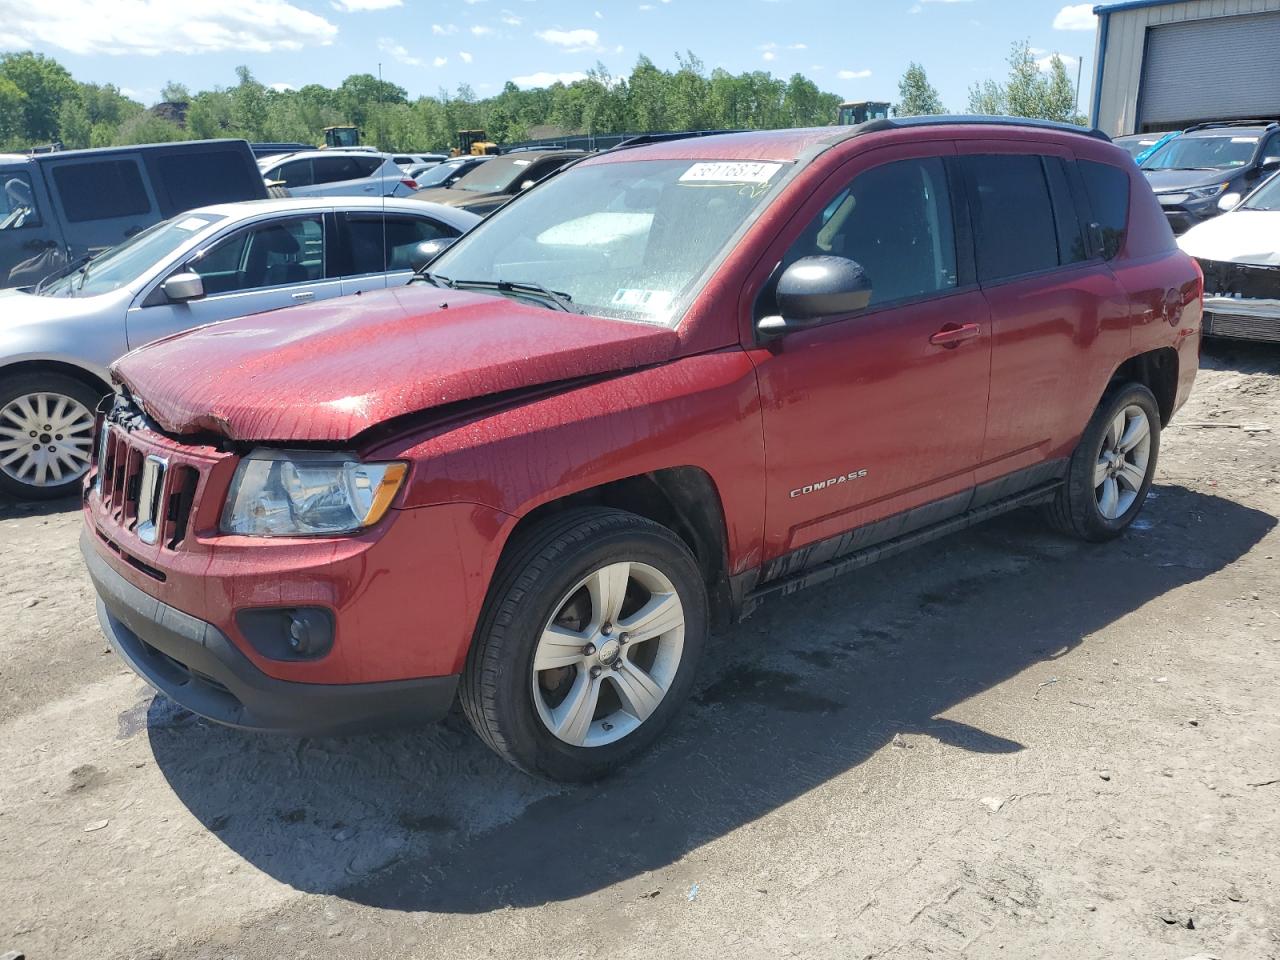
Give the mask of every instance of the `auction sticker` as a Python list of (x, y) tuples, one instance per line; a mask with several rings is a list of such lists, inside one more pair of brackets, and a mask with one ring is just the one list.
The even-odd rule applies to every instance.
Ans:
[(695, 163), (679, 177), (681, 182), (750, 184), (767, 184), (781, 168), (782, 164), (765, 162), (730, 162), (718, 161)]
[(614, 306), (624, 308), (653, 312), (665, 309), (670, 305), (673, 293), (663, 290), (633, 289), (621, 288), (616, 291), (611, 301)]

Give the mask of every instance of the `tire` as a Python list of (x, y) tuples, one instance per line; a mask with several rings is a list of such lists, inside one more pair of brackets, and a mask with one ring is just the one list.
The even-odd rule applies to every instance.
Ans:
[[(1158, 459), (1161, 425), (1158, 405), (1152, 392), (1142, 384), (1129, 383), (1107, 393), (1088, 424), (1070, 460), (1065, 482), (1046, 512), (1051, 525), (1061, 532), (1091, 542), (1102, 542), (1118, 536), (1131, 524), (1141, 510), (1152, 482)], [(1123, 435), (1117, 436), (1122, 414), (1125, 418)], [(1145, 419), (1146, 433), (1143, 437), (1139, 419)]]
[(78, 379), (55, 373), (29, 373), (18, 375), (0, 384), (0, 491), (20, 499), (33, 500), (55, 499), (76, 493), (89, 466), (92, 450), (94, 411), (103, 394)]
[[(670, 530), (647, 519), (615, 509), (587, 508), (571, 510), (538, 523), (510, 547), (496, 571), (460, 684), (460, 702), (470, 723), (482, 740), (508, 762), (532, 775), (556, 781), (585, 782), (607, 775), (651, 745), (688, 699), (708, 630), (708, 601), (699, 568), (688, 547)], [(628, 625), (654, 635), (636, 640), (623, 628)]]
[(272, 185), (267, 187), (267, 196), (270, 198), (287, 198), (291, 196), (288, 188), (282, 185)]

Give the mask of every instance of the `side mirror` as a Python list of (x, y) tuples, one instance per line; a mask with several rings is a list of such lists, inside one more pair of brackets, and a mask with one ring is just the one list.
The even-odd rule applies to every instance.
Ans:
[(1236, 207), (1242, 199), (1242, 195), (1237, 192), (1228, 192), (1221, 197), (1217, 203), (1218, 209), (1223, 212), (1228, 212)]
[(198, 274), (187, 272), (172, 275), (163, 282), (161, 288), (167, 298), (172, 302), (185, 302), (202, 298), (205, 294), (202, 278)]
[(437, 238), (419, 243), (413, 249), (410, 255), (410, 266), (415, 271), (419, 271), (428, 265), (445, 250), (455, 242), (456, 238)]
[(1261, 163), (1261, 169), (1263, 172), (1280, 170), (1280, 156), (1266, 156)]
[(787, 267), (778, 280), (776, 295), (779, 315), (762, 318), (757, 325), (762, 333), (777, 335), (791, 330), (809, 327), (865, 309), (872, 297), (872, 283), (861, 265), (850, 259), (833, 256), (812, 256), (798, 260)]

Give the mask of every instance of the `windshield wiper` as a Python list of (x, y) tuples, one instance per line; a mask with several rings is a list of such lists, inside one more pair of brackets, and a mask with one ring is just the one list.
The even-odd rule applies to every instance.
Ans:
[(552, 290), (536, 282), (519, 281), (453, 280), (450, 285), (455, 289), (491, 289), (503, 293), (511, 293), (532, 295), (564, 312), (578, 313), (582, 312), (571, 303), (572, 298), (570, 294)]
[(455, 284), (451, 279), (443, 275), (431, 272), (424, 267), (415, 273), (409, 282), (426, 281), (437, 287), (453, 289)]

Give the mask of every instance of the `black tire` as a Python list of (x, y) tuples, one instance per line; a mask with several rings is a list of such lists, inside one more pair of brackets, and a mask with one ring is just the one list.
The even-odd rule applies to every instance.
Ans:
[(291, 194), (287, 187), (280, 185), (272, 185), (267, 187), (267, 196), (270, 198), (289, 198)]
[[(93, 413), (103, 394), (81, 381), (65, 375), (53, 373), (25, 373), (0, 381), (0, 411), (4, 410), (10, 403), (21, 396), (39, 393), (55, 394), (69, 398)], [(83, 472), (61, 483), (41, 485), (11, 475), (11, 468), (0, 467), (0, 491), (13, 497), (25, 500), (50, 500), (73, 495), (79, 491), (83, 477)], [(14, 422), (5, 420), (0, 426), (13, 428)], [(6, 439), (8, 435), (0, 435), (0, 439)]]
[[(1112, 539), (1127, 529), (1141, 510), (1152, 482), (1158, 461), (1161, 423), (1157, 401), (1149, 389), (1142, 384), (1128, 383), (1107, 392), (1090, 420), (1070, 460), (1065, 483), (1046, 510), (1047, 520), (1059, 532), (1091, 542), (1101, 542)], [(1103, 444), (1108, 438), (1112, 423), (1129, 407), (1139, 407), (1146, 416), (1149, 430), (1150, 444), (1144, 476), (1131, 505), (1113, 519), (1105, 516), (1099, 502), (1098, 488), (1094, 486), (1095, 468), (1103, 454)]]
[[(504, 759), (529, 774), (557, 781), (584, 782), (605, 776), (652, 744), (688, 699), (708, 630), (707, 592), (693, 555), (681, 539), (663, 526), (636, 515), (613, 509), (581, 508), (548, 518), (526, 532), (508, 549), (495, 574), (460, 684), (460, 699), (465, 715), (481, 739)], [(674, 677), (654, 711), (621, 739), (600, 746), (575, 746), (555, 736), (541, 718), (534, 700), (534, 653), (542, 632), (570, 591), (597, 569), (623, 560), (644, 564), (661, 572), (674, 587), (685, 613), (683, 647)]]

